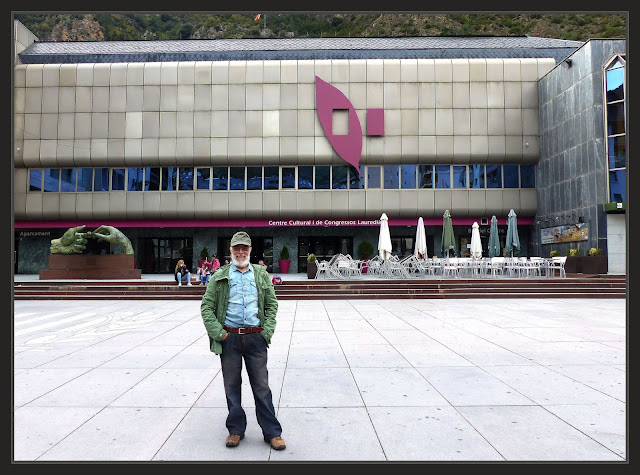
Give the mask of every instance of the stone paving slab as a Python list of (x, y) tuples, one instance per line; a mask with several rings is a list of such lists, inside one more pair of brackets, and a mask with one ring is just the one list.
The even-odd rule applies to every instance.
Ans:
[(276, 461), (625, 461), (626, 455), (626, 302), (621, 299), (501, 299), (490, 303), (485, 300), (346, 300), (280, 301), (278, 325), (269, 349), (268, 366), (273, 399), (288, 447), (282, 452), (273, 451), (262, 439), (245, 370), (243, 374), (242, 398), (248, 421), (246, 437), (236, 449), (225, 448), (227, 412), (218, 357), (210, 352), (197, 301), (14, 301), (13, 458), (17, 461)]

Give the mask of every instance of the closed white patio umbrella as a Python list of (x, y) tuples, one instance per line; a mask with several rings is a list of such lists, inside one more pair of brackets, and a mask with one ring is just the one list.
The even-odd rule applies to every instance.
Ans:
[(391, 257), (392, 247), (387, 215), (383, 213), (380, 219), (380, 231), (378, 245), (378, 250), (379, 256), (381, 260), (385, 260)]
[(472, 258), (481, 258), (483, 253), (479, 230), (479, 226), (477, 222), (474, 222), (472, 226), (471, 245), (470, 254)]
[(426, 234), (425, 231), (423, 218), (419, 216), (417, 227), (415, 245), (414, 251), (414, 255), (419, 258), (424, 258), (428, 257), (427, 252)]

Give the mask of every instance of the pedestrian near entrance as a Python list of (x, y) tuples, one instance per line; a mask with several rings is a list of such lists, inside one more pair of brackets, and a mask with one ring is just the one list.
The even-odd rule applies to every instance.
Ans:
[(276, 417), (268, 382), (267, 359), (267, 349), (275, 329), (278, 304), (273, 285), (263, 266), (250, 264), (251, 240), (247, 232), (236, 232), (230, 242), (231, 263), (223, 266), (212, 275), (201, 304), (201, 313), (209, 338), (211, 352), (220, 355), (224, 386), (229, 414), (225, 422), (230, 435), (226, 439), (226, 447), (236, 447), (244, 437), (247, 423), (246, 414), (241, 405), (241, 375), (243, 358), (246, 367), (255, 401), (257, 421), (262, 430), (264, 440), (275, 450), (285, 449), (286, 445), (281, 436), (282, 428)]
[(191, 280), (191, 274), (189, 270), (182, 259), (177, 262), (174, 273), (178, 286), (182, 286), (182, 282), (187, 282), (187, 285), (192, 285)]

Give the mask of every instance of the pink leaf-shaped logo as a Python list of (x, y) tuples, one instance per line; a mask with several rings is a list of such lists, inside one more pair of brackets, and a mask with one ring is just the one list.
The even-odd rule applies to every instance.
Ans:
[[(326, 136), (330, 142), (337, 154), (344, 160), (355, 167), (362, 177), (359, 167), (359, 163), (361, 156), (363, 139), (361, 125), (355, 110), (352, 104), (344, 94), (332, 85), (315, 76), (316, 92), (316, 103), (318, 116)], [(349, 113), (349, 135), (333, 135), (333, 110), (341, 110), (348, 109)]]

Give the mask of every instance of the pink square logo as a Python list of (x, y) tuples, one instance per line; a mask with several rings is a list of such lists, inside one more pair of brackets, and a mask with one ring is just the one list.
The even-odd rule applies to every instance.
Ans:
[(384, 108), (368, 108), (367, 111), (367, 136), (384, 136)]

